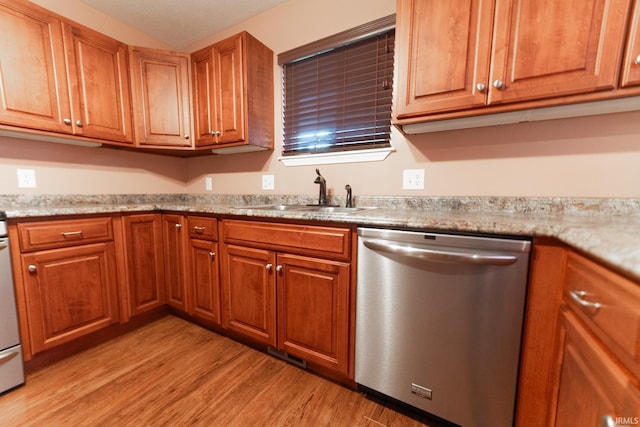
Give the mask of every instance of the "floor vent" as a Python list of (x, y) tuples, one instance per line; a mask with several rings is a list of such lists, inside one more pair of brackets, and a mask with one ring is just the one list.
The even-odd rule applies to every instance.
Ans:
[(267, 348), (267, 352), (271, 355), (301, 368), (305, 369), (307, 368), (307, 364), (306, 360), (301, 359), (291, 355), (283, 351), (270, 346)]

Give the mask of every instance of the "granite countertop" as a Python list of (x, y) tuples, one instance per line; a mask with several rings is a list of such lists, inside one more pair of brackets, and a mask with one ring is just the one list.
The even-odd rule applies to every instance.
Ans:
[[(255, 209), (251, 206), (274, 204), (303, 204), (316, 202), (312, 197), (296, 196), (230, 195), (72, 195), (38, 196), (0, 196), (0, 208), (5, 211), (9, 219), (65, 215), (150, 211), (157, 210), (177, 212), (243, 216), (268, 219), (272, 218), (297, 219), (375, 226), (531, 237), (538, 236), (554, 237), (640, 283), (640, 199), (552, 198), (479, 197), (361, 197), (354, 200), (356, 206), (371, 208), (347, 214), (339, 214), (299, 211), (283, 211)], [(344, 201), (337, 198), (330, 201), (344, 206)]]

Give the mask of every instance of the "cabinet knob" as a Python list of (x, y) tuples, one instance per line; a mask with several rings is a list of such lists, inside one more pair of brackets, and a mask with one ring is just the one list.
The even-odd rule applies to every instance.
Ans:
[(217, 130), (215, 131), (210, 131), (210, 135), (215, 136), (219, 136), (221, 135), (221, 131)]
[(184, 137), (184, 139), (188, 140), (190, 138), (189, 134), (185, 134)]
[(483, 93), (486, 91), (486, 85), (483, 83), (477, 83), (476, 88), (478, 92)]
[(209, 256), (212, 260), (215, 256), (215, 252), (211, 251), (209, 252)]
[(27, 269), (28, 269), (29, 272), (33, 273), (37, 271), (37, 269), (36, 265), (30, 264), (32, 265), (29, 265)]
[(180, 229), (182, 226), (182, 224), (180, 223), (176, 223), (175, 226), (176, 229)]
[(640, 65), (640, 54), (635, 58), (634, 63), (636, 65)]
[(283, 266), (281, 265), (277, 265), (276, 270), (277, 272), (281, 272), (283, 270)]
[(79, 127), (83, 127), (83, 124), (81, 120), (76, 120), (76, 125)]
[(505, 89), (505, 85), (503, 81), (499, 79), (498, 79), (493, 82), (493, 87), (500, 90), (504, 90)]
[(267, 263), (265, 267), (267, 271), (272, 271), (270, 270), (274, 267), (273, 266), (271, 263)]
[(64, 124), (67, 125), (71, 125), (72, 122), (71, 119), (67, 118), (64, 118), (63, 121)]

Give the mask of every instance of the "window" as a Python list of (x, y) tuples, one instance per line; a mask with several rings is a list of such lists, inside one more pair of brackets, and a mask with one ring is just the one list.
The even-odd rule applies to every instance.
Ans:
[(388, 17), (279, 55), (278, 62), (282, 65), (283, 85), (283, 142), (282, 153), (284, 157), (305, 154), (332, 153), (386, 147), (390, 147), (395, 15)]

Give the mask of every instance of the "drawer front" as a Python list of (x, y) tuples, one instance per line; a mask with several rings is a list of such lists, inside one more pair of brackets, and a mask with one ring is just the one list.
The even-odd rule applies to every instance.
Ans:
[(39, 222), (27, 223), (19, 223), (17, 227), (19, 232), (21, 248), (23, 252), (54, 248), (73, 246), (90, 243), (95, 243), (113, 240), (113, 228), (111, 218), (98, 218)]
[(189, 216), (187, 220), (189, 235), (192, 238), (215, 241), (218, 241), (217, 218)]
[(601, 266), (585, 258), (575, 254), (568, 254), (567, 267), (565, 283), (565, 299), (568, 305), (587, 325), (592, 331), (636, 376), (640, 377), (640, 287), (633, 282), (608, 270)]
[(284, 224), (230, 220), (224, 220), (224, 238), (226, 243), (232, 243), (283, 251), (289, 251), (302, 254), (316, 255), (345, 260), (350, 259), (351, 234), (349, 228), (343, 228), (307, 225)]

